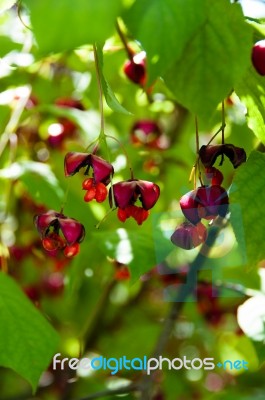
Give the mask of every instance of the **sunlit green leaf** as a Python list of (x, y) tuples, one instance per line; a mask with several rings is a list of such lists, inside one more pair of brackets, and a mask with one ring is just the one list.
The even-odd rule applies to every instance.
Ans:
[(0, 173), (0, 178), (8, 179), (12, 179), (14, 180), (19, 179), (25, 184), (28, 191), (31, 195), (38, 203), (42, 203), (53, 208), (56, 204), (58, 208), (63, 198), (63, 192), (61, 188), (57, 179), (53, 173), (49, 165), (43, 163), (30, 161), (22, 161), (11, 164), (11, 166), (1, 170)]
[[(243, 335), (239, 337), (236, 333), (230, 332), (225, 332), (220, 335), (219, 339), (218, 344), (220, 355), (220, 361), (224, 364), (226, 360), (230, 360), (223, 366), (229, 374), (234, 375), (245, 373), (249, 371), (255, 371), (258, 369), (259, 363), (257, 355), (254, 347), (250, 339)], [(235, 369), (233, 363), (238, 360), (240, 360), (240, 369)], [(247, 363), (245, 366), (248, 370), (244, 369), (242, 362), (243, 360)]]
[(250, 63), (251, 45), (252, 47), (251, 34), (251, 29), (245, 22), (239, 5), (232, 4), (227, 0), (221, 0), (214, 2), (207, 0), (206, 20), (204, 24), (190, 39), (178, 60), (163, 76), (166, 83), (181, 104), (185, 106), (191, 111), (206, 121), (210, 118), (219, 102), (229, 95), (236, 83), (243, 77)]
[(139, 227), (139, 230), (127, 230), (122, 227), (111, 232), (97, 232), (93, 233), (93, 237), (97, 242), (102, 244), (101, 251), (105, 252), (106, 255), (130, 267), (133, 281), (137, 279), (143, 274), (156, 265), (156, 261), (154, 244), (152, 232), (142, 231)]
[(30, 0), (22, 0), (30, 12), (31, 21), (34, 33), (41, 52), (45, 53), (67, 51), (85, 44), (91, 44), (97, 41), (103, 41), (114, 32), (115, 26), (115, 20), (120, 10), (121, 4), (121, 0), (112, 0), (111, 2), (107, 0), (79, 0), (74, 2), (70, 0), (44, 0), (40, 1)]
[(257, 151), (253, 151), (245, 164), (240, 166), (236, 172), (235, 177), (230, 192), (230, 202), (239, 205), (231, 214), (231, 222), (240, 246), (246, 247), (247, 263), (248, 266), (254, 267), (257, 262), (265, 258), (265, 241), (264, 237), (265, 203), (264, 178), (261, 172), (265, 170), (265, 155)]
[(236, 85), (235, 89), (242, 102), (246, 107), (247, 111), (246, 117), (248, 122), (248, 125), (253, 132), (262, 143), (265, 143), (265, 132), (264, 128), (265, 120), (265, 96), (264, 77), (260, 76), (251, 66), (247, 73), (241, 81)]
[(37, 309), (32, 304), (13, 280), (4, 273), (0, 273), (0, 312), (1, 318), (0, 341), (0, 365), (12, 369), (29, 381), (35, 391), (41, 374), (47, 368), (55, 352), (58, 345), (58, 337), (57, 333)]
[(102, 87), (106, 101), (109, 107), (114, 111), (125, 114), (130, 115), (131, 113), (124, 108), (119, 102), (107, 81), (104, 76), (103, 71), (103, 54), (102, 50), (98, 45), (96, 49), (96, 50), (98, 61), (100, 79), (101, 81)]
[(185, 0), (185, 3), (181, 0), (136, 0), (124, 16), (125, 22), (133, 36), (139, 40), (147, 54), (148, 68), (151, 81), (162, 74), (172, 66), (174, 62), (180, 58), (185, 47), (197, 30), (205, 22), (205, 0)]

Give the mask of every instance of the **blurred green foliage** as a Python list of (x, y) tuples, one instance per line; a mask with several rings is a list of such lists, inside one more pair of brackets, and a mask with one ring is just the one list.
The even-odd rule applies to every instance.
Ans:
[[(60, 352), (67, 357), (101, 355), (105, 357), (139, 357), (151, 355), (171, 304), (166, 301), (167, 290), (184, 282), (181, 273), (198, 254), (198, 249), (187, 251), (174, 247), (169, 238), (182, 219), (178, 199), (193, 187), (188, 177), (196, 159), (194, 112), (198, 117), (200, 144), (207, 144), (222, 123), (220, 101), (225, 101), (225, 141), (245, 149), (249, 159), (236, 173), (227, 159), (220, 168), (224, 176), (223, 186), (230, 191), (232, 230), (230, 224), (222, 230), (201, 273), (202, 283), (213, 282), (218, 286), (218, 298), (213, 298), (209, 292), (189, 298), (165, 349), (165, 357), (213, 357), (218, 361), (231, 351), (231, 357), (242, 357), (252, 362), (252, 370), (236, 376), (226, 371), (164, 371), (155, 377), (153, 399), (260, 399), (264, 392), (264, 346), (244, 335), (237, 322), (237, 307), (249, 297), (264, 291), (263, 186), (263, 154), (252, 149), (264, 150), (264, 81), (250, 65), (252, 44), (264, 34), (264, 23), (246, 21), (240, 6), (227, 0), (212, 2), (208, 0), (139, 0), (133, 1), (79, 0), (75, 2), (62, 0), (24, 0), (15, 5), (9, 1), (0, 1), (0, 128), (0, 236), (1, 269), (18, 282), (17, 286), (2, 272), (0, 282), (0, 364), (3, 368), (0, 372), (0, 399), (22, 398), (52, 400), (80, 398), (100, 390), (135, 381), (141, 376), (141, 372), (123, 371), (113, 377), (106, 370), (73, 379), (71, 371), (53, 371), (46, 368), (54, 353)], [(113, 183), (131, 178), (130, 163), (135, 178), (156, 182), (162, 194), (147, 220), (140, 227), (131, 219), (122, 224), (107, 203), (84, 203), (82, 185), (84, 170), (67, 179), (64, 174), (64, 155), (70, 151), (86, 152), (90, 144), (98, 145), (97, 154), (111, 162), (115, 170)], [(61, 253), (54, 257), (43, 249), (33, 221), (33, 216), (54, 208), (58, 213), (62, 208), (65, 215), (78, 220), (85, 226), (86, 236), (76, 257), (67, 260)], [(147, 89), (135, 84), (124, 75), (123, 67), (128, 55), (115, 28), (116, 18), (132, 52), (146, 51), (148, 80)], [(161, 127), (162, 147), (133, 142), (132, 127), (136, 121), (153, 120)], [(97, 141), (100, 131), (99, 95), (93, 50), (96, 41), (100, 75), (104, 94), (105, 134), (114, 138)], [(83, 109), (59, 106), (60, 99), (80, 101)], [(128, 267), (132, 279), (125, 279), (120, 272)], [(38, 387), (36, 397), (32, 397), (30, 385), (25, 380)], [(47, 284), (50, 278), (55, 282), (52, 290)], [(123, 398), (134, 399), (137, 395), (129, 394)], [(55, 349), (58, 333), (61, 341)], [(220, 134), (214, 141), (220, 143)]]

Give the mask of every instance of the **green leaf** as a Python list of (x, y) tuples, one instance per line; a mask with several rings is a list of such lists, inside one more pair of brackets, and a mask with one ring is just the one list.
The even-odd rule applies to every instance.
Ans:
[(0, 14), (9, 9), (17, 2), (14, 0), (0, 0)]
[(103, 72), (103, 52), (101, 48), (102, 47), (97, 46), (96, 48), (96, 52), (98, 60), (99, 72), (101, 82), (104, 95), (106, 101), (109, 107), (114, 111), (122, 113), (127, 115), (131, 115), (131, 113), (124, 108), (119, 102), (111, 88), (105, 78)]
[(1, 170), (0, 173), (0, 178), (9, 179), (14, 179), (12, 180), (20, 179), (26, 186), (28, 191), (31, 195), (33, 199), (40, 203), (46, 204), (49, 207), (54, 208), (56, 203), (59, 207), (64, 195), (63, 191), (59, 185), (59, 183), (57, 179), (53, 173), (49, 165), (38, 162), (28, 161), (22, 161), (14, 163), (8, 167)]
[(240, 99), (247, 109), (247, 116), (246, 116), (249, 127), (262, 143), (265, 143), (265, 132), (264, 128), (265, 120), (265, 95), (264, 78), (257, 73), (251, 65), (247, 73), (241, 81), (235, 86), (235, 90)]
[(195, 0), (136, 0), (133, 5), (124, 16), (124, 21), (134, 37), (139, 40), (147, 54), (149, 78), (151, 81), (165, 72), (175, 61), (181, 57), (185, 47), (199, 27), (204, 23), (205, 17), (205, 0)]
[(65, 117), (67, 118), (79, 126), (82, 131), (86, 133), (88, 138), (92, 141), (98, 137), (100, 130), (100, 123), (99, 114), (93, 110), (87, 111), (82, 111), (78, 109), (65, 107), (61, 107), (54, 105), (49, 105), (45, 104), (38, 107), (38, 111), (45, 113), (49, 113), (55, 116), (60, 117)]
[(8, 53), (15, 50), (21, 50), (22, 45), (13, 41), (7, 36), (0, 36), (0, 57), (3, 57)]
[(36, 39), (41, 53), (59, 52), (71, 50), (81, 45), (94, 43), (96, 41), (104, 41), (114, 32), (115, 22), (121, 7), (121, 0), (115, 0), (110, 1), (106, 0), (80, 0), (76, 1), (68, 0), (43, 0), (39, 1), (33, 0), (23, 0), (23, 2), (28, 8), (30, 12), (31, 22)]
[(0, 272), (0, 312), (1, 318), (0, 341), (0, 365), (14, 370), (29, 382), (34, 390), (36, 390), (41, 373), (47, 368), (57, 348), (59, 340), (57, 333), (37, 309), (32, 304), (13, 280), (4, 273)]
[[(264, 177), (261, 171), (265, 171), (265, 155), (254, 150), (250, 155), (246, 163), (237, 170), (230, 192), (230, 202), (239, 205), (235, 210), (231, 212), (231, 222), (238, 242), (240, 246), (244, 246), (245, 241), (247, 260), (247, 265), (254, 267), (256, 263), (265, 258), (265, 240), (264, 235), (265, 205)], [(238, 214), (239, 211), (242, 216), (242, 220)]]
[[(223, 363), (227, 360), (234, 362), (238, 360), (242, 361), (243, 360), (248, 363), (246, 367), (251, 371), (257, 371), (259, 365), (259, 361), (254, 347), (251, 340), (247, 337), (243, 335), (239, 337), (236, 333), (230, 332), (223, 332), (219, 338), (218, 344), (221, 362)], [(228, 369), (229, 373), (233, 375), (238, 375), (247, 372), (243, 367), (239, 370), (233, 368), (232, 370)]]
[(131, 271), (133, 282), (143, 274), (152, 268), (156, 263), (154, 244), (152, 233), (148, 232), (144, 227), (140, 227), (139, 230), (128, 230), (121, 228), (111, 232), (96, 232), (92, 234), (96, 242), (101, 244), (100, 250), (104, 252), (108, 256), (120, 262), (129, 266)]
[(179, 102), (201, 118), (206, 121), (211, 117), (219, 102), (223, 100), (228, 95), (235, 85), (243, 76), (250, 63), (250, 58), (252, 43), (251, 29), (244, 20), (240, 6), (236, 4), (232, 4), (227, 0), (220, 0), (213, 2), (210, 0), (206, 0), (206, 18), (205, 22), (190, 39), (176, 63), (163, 75), (165, 82), (176, 98)]

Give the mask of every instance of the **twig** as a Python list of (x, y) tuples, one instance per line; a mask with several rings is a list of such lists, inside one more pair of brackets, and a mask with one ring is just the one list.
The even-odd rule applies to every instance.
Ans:
[(122, 42), (127, 53), (129, 59), (132, 60), (133, 60), (134, 53), (133, 52), (130, 48), (125, 37), (125, 36), (120, 27), (118, 20), (117, 20), (116, 24), (116, 28), (120, 38)]
[[(109, 163), (111, 163), (110, 153), (109, 150), (106, 136), (105, 131), (104, 112), (103, 95), (104, 95), (100, 71), (100, 64), (97, 51), (98, 48), (96, 42), (93, 46), (93, 49), (95, 64), (96, 75), (99, 94), (99, 104), (101, 120), (100, 132), (99, 139), (103, 141), (105, 145), (107, 153)], [(110, 175), (110, 191), (112, 199), (114, 199), (114, 197), (112, 175)]]
[(226, 126), (226, 124), (225, 124), (221, 126), (218, 130), (209, 141), (206, 146), (209, 146), (210, 144), (220, 132), (224, 131), (223, 130)]
[(221, 126), (222, 132), (221, 130), (222, 134), (222, 144), (224, 144), (225, 140), (224, 138), (225, 124), (226, 126), (225, 121), (225, 108), (224, 101), (222, 101), (222, 128)]
[[(224, 226), (224, 219), (218, 218), (213, 226), (209, 230), (208, 236), (206, 241), (202, 246), (200, 251), (197, 256), (191, 264), (190, 269), (187, 275), (187, 283), (180, 286), (180, 289), (175, 298), (173, 304), (167, 317), (164, 322), (163, 328), (151, 357), (158, 358), (163, 353), (167, 343), (172, 333), (176, 320), (179, 316), (186, 301), (189, 295), (193, 293), (198, 282), (198, 273), (202, 268), (217, 237), (220, 231)], [(139, 382), (118, 389), (101, 391), (77, 400), (90, 400), (107, 396), (130, 393), (131, 392), (140, 392), (140, 395), (139, 399), (144, 400), (152, 400), (153, 385), (154, 383), (153, 378), (153, 374), (143, 376)]]
[[(198, 273), (202, 268), (216, 239), (223, 224), (223, 219), (218, 218), (213, 226), (209, 230), (207, 241), (202, 246), (200, 251), (197, 256), (191, 264), (190, 269), (187, 275), (187, 283), (182, 285), (174, 300), (174, 302), (168, 315), (164, 322), (163, 329), (160, 335), (156, 346), (152, 355), (152, 357), (157, 358), (162, 354), (173, 330), (176, 321), (189, 295), (194, 292), (198, 281), (197, 279)], [(140, 383), (141, 391), (141, 400), (148, 400), (152, 398), (152, 389), (153, 385), (152, 374), (143, 377)]]
[(99, 105), (101, 121), (100, 131), (100, 135), (103, 135), (104, 137), (104, 114), (103, 95), (103, 91), (101, 79), (100, 74), (100, 69), (98, 56), (97, 51), (97, 46), (95, 43), (93, 46), (93, 50), (95, 63), (96, 75), (98, 88), (99, 94)]
[(116, 141), (121, 148), (125, 156), (127, 163), (128, 166), (130, 171), (130, 179), (134, 179), (134, 177), (133, 168), (130, 160), (129, 157), (128, 153), (125, 147), (118, 139), (113, 136), (105, 134), (106, 138), (112, 139), (112, 140)]
[(84, 332), (83, 336), (85, 340), (84, 349), (83, 353), (85, 353), (90, 347), (92, 343), (97, 336), (98, 330), (102, 320), (102, 317), (106, 309), (106, 305), (108, 302), (109, 296), (112, 290), (113, 289), (117, 282), (115, 280), (111, 280), (105, 287), (97, 305), (95, 309), (84, 330)]

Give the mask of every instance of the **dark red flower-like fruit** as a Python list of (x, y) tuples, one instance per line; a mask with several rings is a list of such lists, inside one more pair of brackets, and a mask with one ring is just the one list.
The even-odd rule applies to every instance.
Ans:
[(67, 97), (61, 97), (63, 98), (58, 98), (55, 102), (55, 104), (61, 107), (73, 108), (81, 110), (84, 110), (84, 107), (80, 100), (75, 99)]
[(145, 52), (141, 52), (139, 53), (134, 55), (131, 60), (127, 60), (124, 65), (123, 70), (127, 77), (133, 82), (142, 86), (146, 86), (145, 85), (147, 79), (146, 70), (146, 56)]
[(131, 136), (132, 142), (136, 145), (144, 145), (152, 147), (156, 147), (156, 143), (158, 138), (162, 135), (162, 132), (160, 128), (156, 122), (152, 120), (141, 120), (136, 122), (133, 126), (131, 130)]
[(65, 175), (69, 176), (73, 175), (78, 172), (81, 168), (86, 167), (85, 176), (89, 173), (91, 167), (93, 171), (93, 177), (85, 179), (82, 185), (83, 190), (86, 190), (86, 195), (85, 193), (84, 199), (87, 203), (94, 199), (99, 203), (103, 202), (107, 198), (108, 192), (107, 186), (114, 172), (113, 166), (109, 163), (103, 159), (93, 154), (71, 152), (66, 154), (65, 159)]
[(201, 219), (198, 214), (197, 208), (196, 195), (197, 190), (192, 190), (181, 197), (180, 202), (180, 206), (182, 211), (184, 215), (192, 224), (196, 225)]
[(217, 145), (204, 145), (200, 148), (199, 153), (200, 159), (204, 167), (208, 168), (213, 166), (218, 156), (226, 155), (229, 159), (235, 168), (236, 168), (246, 161), (246, 153), (243, 148), (237, 147), (232, 144), (221, 144)]
[[(85, 229), (83, 225), (75, 219), (66, 217), (66, 216), (53, 210), (49, 210), (49, 211), (43, 214), (37, 215), (33, 218), (37, 229), (41, 237), (43, 246), (46, 251), (51, 252), (64, 249), (65, 252), (69, 251), (69, 254), (64, 254), (68, 257), (70, 257), (70, 249), (72, 256), (77, 254), (79, 250), (78, 242), (79, 244), (84, 239), (85, 233)], [(73, 245), (76, 250), (73, 250)], [(62, 236), (59, 236), (61, 232)]]
[(254, 67), (259, 74), (263, 76), (265, 75), (265, 40), (261, 40), (257, 42), (256, 42), (252, 49), (252, 63)]
[(66, 136), (66, 135), (63, 124), (58, 122), (59, 123), (52, 123), (52, 124), (48, 126), (48, 136), (47, 140), (49, 145), (53, 148), (57, 148), (61, 147), (62, 144)]
[[(149, 214), (148, 212), (156, 203), (159, 197), (160, 193), (159, 186), (151, 182), (147, 181), (133, 179), (133, 180), (124, 181), (117, 183), (113, 185), (113, 192), (115, 205), (118, 207), (118, 218), (123, 222), (128, 218), (133, 217), (136, 221), (140, 225), (146, 220)], [(141, 203), (141, 207), (134, 205), (138, 199)], [(112, 207), (112, 197), (110, 193), (110, 204)]]
[(184, 215), (191, 223), (195, 225), (203, 218), (208, 219), (212, 219), (218, 216), (225, 217), (227, 213), (229, 201), (228, 196), (226, 190), (222, 187), (218, 185), (214, 185), (212, 186), (206, 186), (200, 187), (195, 190), (189, 192), (183, 196), (180, 200), (180, 204), (182, 211)]
[(93, 179), (95, 183), (101, 182), (106, 185), (110, 182), (110, 178), (114, 172), (113, 166), (105, 160), (93, 154), (89, 153), (70, 152), (66, 154), (64, 163), (65, 171), (65, 176), (71, 176), (77, 173), (82, 168), (86, 167), (85, 175), (89, 174), (89, 169), (92, 168), (93, 172)]
[(205, 171), (206, 177), (210, 180), (212, 185), (221, 185), (223, 181), (223, 175), (221, 171), (214, 167), (209, 167), (205, 169)]
[(189, 250), (194, 248), (205, 242), (207, 238), (207, 230), (203, 224), (199, 222), (197, 225), (194, 225), (189, 222), (185, 222), (178, 226), (170, 238), (173, 244), (184, 249)]
[(130, 133), (132, 142), (135, 146), (145, 146), (149, 148), (163, 150), (169, 148), (169, 141), (168, 137), (164, 134), (159, 126), (156, 121), (150, 120), (140, 120), (135, 123), (132, 128)]

